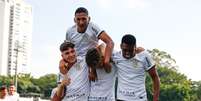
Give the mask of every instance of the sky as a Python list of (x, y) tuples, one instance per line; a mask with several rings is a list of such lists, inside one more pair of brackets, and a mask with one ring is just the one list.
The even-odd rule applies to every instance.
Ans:
[(201, 49), (201, 45), (198, 44), (201, 43), (201, 11), (201, 1), (199, 0), (24, 0), (28, 3), (33, 6), (33, 21), (32, 58), (31, 62), (32, 62), (30, 70), (32, 75), (36, 77), (42, 76), (46, 74), (59, 72), (58, 67), (59, 60), (61, 59), (59, 48), (59, 46), (65, 38), (66, 30), (74, 24), (73, 17), (74, 19), (74, 11), (79, 7), (86, 7), (89, 12), (89, 16), (91, 17), (91, 21), (97, 24), (109, 34), (115, 43), (115, 50), (118, 50), (121, 38), (125, 34), (132, 34), (136, 36), (137, 40), (137, 46), (141, 46), (147, 49), (152, 49), (156, 48), (162, 51), (169, 53), (176, 61), (179, 68), (179, 72), (185, 74), (188, 78), (196, 81), (201, 79), (201, 74), (200, 72), (201, 68), (200, 63)]

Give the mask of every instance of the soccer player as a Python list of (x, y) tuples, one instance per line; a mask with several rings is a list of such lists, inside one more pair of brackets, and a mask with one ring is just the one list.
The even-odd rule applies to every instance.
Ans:
[(127, 34), (122, 37), (120, 48), (121, 46), (121, 51), (114, 54), (113, 56), (113, 60), (118, 69), (117, 70), (118, 83), (117, 90), (117, 100), (120, 101), (147, 101), (147, 97), (145, 85), (145, 77), (146, 77), (145, 73), (148, 72), (152, 79), (153, 83), (153, 101), (158, 101), (159, 97), (159, 89), (160, 83), (159, 78), (157, 72), (155, 68), (155, 64), (153, 60), (147, 51), (140, 52), (139, 54), (136, 54), (136, 39), (133, 35), (129, 34)]

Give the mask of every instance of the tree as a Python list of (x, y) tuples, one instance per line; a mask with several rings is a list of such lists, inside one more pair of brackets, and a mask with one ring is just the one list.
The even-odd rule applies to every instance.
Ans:
[[(161, 84), (160, 85), (160, 101), (192, 101), (191, 98), (192, 95), (191, 94), (192, 91), (191, 86), (192, 82), (189, 80), (187, 78), (184, 74), (179, 73), (177, 70), (178, 66), (176, 66), (176, 62), (175, 59), (172, 58), (171, 55), (163, 51), (159, 51), (158, 49), (154, 49), (151, 51), (149, 51), (152, 55), (154, 59), (156, 62), (157, 69), (158, 71), (158, 76), (159, 74)], [(148, 99), (152, 99), (152, 85), (151, 78), (148, 76), (146, 79), (146, 84)]]
[(28, 74), (21, 74), (19, 75), (18, 76), (18, 92), (21, 93), (26, 93), (31, 92), (30, 89), (31, 88), (34, 86), (32, 82), (30, 81), (34, 78), (30, 76), (32, 75)]
[(12, 80), (12, 77), (10, 76), (6, 77), (8, 76), (0, 76), (0, 86), (5, 85), (9, 85)]
[(201, 101), (201, 81), (193, 81), (191, 87), (192, 91), (191, 92), (192, 97), (191, 95), (191, 101)]
[(178, 68), (178, 66), (176, 64), (176, 60), (171, 57), (171, 55), (166, 52), (158, 50), (159, 49), (151, 49), (153, 50), (148, 50), (148, 51), (153, 57), (154, 61), (155, 61), (157, 66), (160, 66), (170, 68), (174, 70), (177, 70)]
[(34, 85), (40, 86), (38, 87), (41, 89), (41, 93), (43, 93), (44, 97), (49, 97), (51, 93), (51, 91), (55, 86), (56, 88), (56, 75), (54, 74), (48, 74), (44, 76), (43, 76), (38, 79), (32, 80)]
[[(20, 95), (25, 96), (39, 95), (43, 95), (43, 97), (48, 98), (50, 97), (51, 91), (55, 86), (56, 88), (56, 75), (54, 74), (48, 74), (37, 79), (32, 77), (30, 74), (19, 74), (18, 77), (18, 93), (20, 93)], [(9, 76), (10, 77), (4, 76), (0, 76), (0, 86), (2, 85), (6, 85), (8, 86), (13, 79), (13, 77)]]
[[(191, 81), (188, 80), (186, 76), (175, 71), (171, 69), (163, 67), (158, 67), (158, 74), (160, 78), (161, 83), (160, 86), (160, 101), (192, 101), (190, 100), (191, 96)], [(153, 90), (152, 89), (152, 85), (151, 78), (147, 76), (146, 85), (148, 97), (148, 99), (152, 99), (152, 94)]]

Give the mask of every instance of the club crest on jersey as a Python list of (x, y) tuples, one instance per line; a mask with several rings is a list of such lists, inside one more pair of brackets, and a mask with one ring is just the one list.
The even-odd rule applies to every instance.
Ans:
[(134, 68), (138, 68), (143, 66), (141, 62), (135, 59), (132, 61), (132, 63)]

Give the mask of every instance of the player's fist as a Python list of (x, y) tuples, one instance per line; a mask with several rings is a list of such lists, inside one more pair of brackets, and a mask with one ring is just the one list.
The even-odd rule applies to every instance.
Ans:
[(104, 62), (103, 66), (105, 71), (108, 73), (112, 72), (111, 71), (112, 66), (111, 66), (110, 62)]
[(61, 83), (62, 85), (67, 86), (71, 83), (71, 79), (69, 78), (67, 79), (63, 79)]

